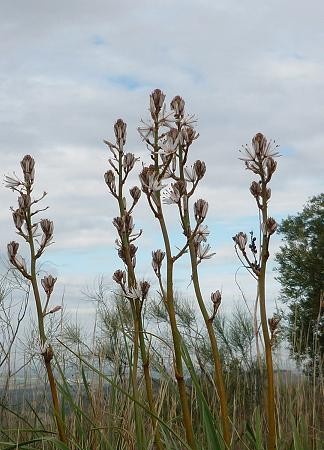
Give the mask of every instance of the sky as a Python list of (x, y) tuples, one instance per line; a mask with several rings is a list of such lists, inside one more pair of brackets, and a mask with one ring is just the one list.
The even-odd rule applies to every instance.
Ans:
[[(235, 280), (235, 272), (250, 304), (254, 300), (255, 284), (242, 270), (234, 252), (232, 236), (240, 231), (257, 231), (257, 210), (248, 189), (252, 178), (238, 158), (241, 145), (249, 143), (256, 132), (261, 132), (280, 145), (281, 156), (271, 186), (270, 214), (278, 220), (301, 210), (308, 198), (323, 191), (324, 155), (324, 30), (322, 25), (324, 3), (318, 0), (308, 2), (279, 0), (269, 2), (225, 0), (211, 1), (204, 0), (106, 1), (11, 1), (1, 3), (0, 28), (0, 176), (20, 172), (19, 162), (25, 154), (31, 154), (36, 160), (36, 193), (49, 192), (42, 204), (51, 206), (43, 215), (55, 222), (55, 242), (43, 257), (39, 275), (50, 273), (58, 277), (53, 302), (59, 302), (63, 293), (66, 312), (86, 318), (93, 307), (82, 292), (95, 287), (99, 278), (104, 275), (108, 288), (113, 289), (111, 274), (122, 265), (116, 256), (114, 218), (117, 214), (117, 207), (104, 184), (103, 175), (108, 168), (108, 151), (102, 139), (113, 140), (113, 125), (119, 117), (128, 123), (127, 148), (144, 162), (149, 162), (149, 155), (136, 130), (141, 118), (148, 118), (149, 94), (156, 88), (162, 89), (169, 103), (176, 94), (185, 98), (187, 112), (196, 115), (200, 136), (192, 148), (191, 163), (200, 158), (206, 162), (207, 173), (198, 191), (198, 196), (209, 201), (207, 223), (211, 232), (209, 241), (216, 256), (201, 265), (201, 284), (208, 303), (211, 290), (221, 289), (223, 293), (223, 311), (230, 312), (235, 304), (243, 301)], [(139, 242), (137, 274), (154, 283), (154, 275), (150, 265), (151, 251), (162, 245), (157, 225), (142, 198), (134, 216), (136, 227), (144, 230)], [(16, 204), (16, 195), (0, 185), (0, 259), (6, 261), (6, 244), (16, 238), (9, 207)], [(188, 296), (192, 295), (187, 259), (176, 266), (176, 287)], [(279, 291), (271, 262), (268, 280), (269, 311), (274, 310)], [(166, 206), (173, 244), (181, 243), (181, 231), (172, 206)], [(275, 236), (271, 248), (271, 258), (279, 248), (280, 237)], [(130, 187), (139, 182), (134, 174)]]

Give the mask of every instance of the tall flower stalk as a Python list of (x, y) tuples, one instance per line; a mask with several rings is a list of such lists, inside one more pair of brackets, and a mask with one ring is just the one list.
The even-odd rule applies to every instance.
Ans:
[[(116, 228), (119, 237), (116, 241), (119, 256), (125, 265), (126, 271), (118, 269), (113, 275), (113, 279), (120, 287), (125, 297), (129, 300), (132, 313), (134, 329), (133, 336), (134, 353), (133, 351), (132, 382), (134, 398), (138, 398), (137, 381), (139, 353), (141, 354), (147, 398), (150, 410), (153, 414), (151, 418), (155, 445), (158, 450), (162, 449), (159, 427), (156, 418), (156, 411), (153, 393), (152, 382), (149, 365), (149, 353), (145, 343), (142, 314), (143, 305), (148, 295), (150, 284), (146, 281), (138, 281), (135, 273), (137, 248), (133, 242), (141, 236), (141, 231), (135, 233), (132, 213), (141, 196), (141, 190), (136, 185), (129, 190), (132, 204), (128, 208), (124, 191), (127, 179), (134, 167), (137, 159), (133, 153), (125, 153), (124, 148), (126, 141), (126, 124), (122, 119), (118, 119), (114, 126), (116, 140), (114, 144), (108, 141), (104, 141), (108, 146), (112, 154), (109, 162), (112, 168), (105, 173), (104, 178), (110, 192), (119, 204), (119, 216), (114, 218), (113, 223)], [(135, 404), (135, 419), (137, 428), (139, 427), (137, 409)]]
[[(164, 251), (159, 249), (153, 252), (152, 264), (160, 285), (160, 293), (168, 314), (172, 336), (174, 353), (174, 368), (182, 411), (183, 424), (185, 429), (187, 442), (192, 449), (196, 449), (191, 413), (185, 384), (182, 353), (182, 341), (177, 323), (174, 296), (174, 264), (176, 259), (172, 254), (171, 242), (167, 228), (162, 205), (161, 191), (165, 186), (163, 182), (173, 170), (176, 160), (175, 154), (177, 150), (179, 139), (177, 130), (173, 128), (174, 124), (173, 114), (166, 114), (164, 93), (157, 88), (150, 96), (150, 109), (151, 119), (149, 123), (142, 122), (138, 130), (150, 151), (153, 164), (143, 167), (140, 177), (142, 189), (145, 194), (151, 210), (159, 223), (164, 243)], [(162, 259), (166, 259), (166, 287), (163, 282), (161, 271)], [(181, 194), (175, 189), (170, 195), (176, 199)]]
[(177, 133), (179, 137), (178, 147), (176, 153), (178, 170), (170, 174), (175, 183), (171, 189), (179, 191), (179, 197), (173, 202), (177, 204), (184, 235), (186, 236), (187, 242), (178, 257), (188, 248), (191, 262), (191, 275), (196, 298), (203, 317), (210, 341), (214, 367), (214, 379), (220, 403), (224, 440), (228, 448), (230, 444), (230, 431), (226, 391), (217, 341), (213, 324), (214, 319), (221, 301), (221, 296), (219, 291), (210, 295), (213, 303), (213, 312), (210, 316), (207, 309), (201, 292), (198, 269), (198, 265), (205, 259), (211, 258), (214, 254), (209, 252), (210, 248), (206, 243), (209, 232), (207, 226), (203, 225), (208, 209), (208, 203), (202, 199), (197, 200), (194, 204), (195, 227), (192, 228), (190, 217), (190, 211), (189, 206), (191, 197), (193, 196), (199, 183), (204, 177), (206, 170), (206, 165), (202, 160), (197, 160), (190, 168), (186, 165), (191, 145), (199, 136), (191, 125), (193, 118), (185, 115), (185, 101), (179, 96), (175, 96), (170, 105), (174, 115)]
[(31, 283), (35, 301), (37, 314), (39, 339), (41, 352), (46, 370), (51, 392), (53, 406), (59, 437), (62, 442), (67, 442), (62, 417), (60, 412), (60, 408), (56, 382), (53, 372), (52, 365), (52, 360), (54, 356), (54, 351), (52, 345), (48, 342), (46, 334), (45, 317), (56, 312), (62, 308), (58, 305), (50, 309), (50, 299), (57, 279), (50, 275), (46, 276), (41, 280), (41, 284), (45, 292), (45, 301), (42, 301), (37, 276), (37, 269), (36, 265), (37, 261), (42, 255), (47, 247), (52, 243), (54, 227), (53, 222), (47, 219), (41, 219), (39, 222), (34, 220), (36, 215), (48, 208), (38, 209), (36, 205), (45, 197), (46, 191), (39, 199), (32, 199), (32, 193), (34, 185), (35, 169), (35, 160), (29, 155), (25, 155), (20, 164), (23, 172), (23, 180), (15, 176), (5, 178), (6, 183), (6, 187), (19, 194), (17, 209), (12, 208), (12, 213), (13, 219), (18, 235), (22, 237), (27, 243), (29, 247), (30, 259), (29, 268), (24, 258), (18, 254), (19, 243), (14, 241), (10, 242), (7, 246), (9, 260), (12, 265)]
[(267, 319), (266, 304), (266, 270), (269, 257), (269, 245), (270, 239), (277, 229), (277, 224), (275, 220), (268, 215), (268, 205), (271, 195), (271, 190), (268, 185), (278, 165), (274, 158), (278, 156), (277, 147), (273, 147), (272, 142), (267, 140), (263, 134), (257, 133), (252, 140), (252, 147), (244, 146), (244, 155), (241, 159), (245, 162), (246, 169), (251, 171), (258, 176), (258, 180), (251, 183), (250, 191), (256, 202), (259, 212), (261, 224), (261, 248), (259, 256), (257, 256), (256, 238), (251, 234), (251, 241), (249, 245), (249, 252), (247, 249), (248, 239), (246, 233), (240, 232), (233, 238), (238, 256), (243, 262), (245, 266), (256, 279), (258, 284), (260, 315), (265, 350), (265, 354), (267, 373), (267, 394), (268, 450), (276, 450), (276, 428), (275, 405), (274, 375), (272, 353), (272, 347), (276, 333), (279, 320), (275, 318)]

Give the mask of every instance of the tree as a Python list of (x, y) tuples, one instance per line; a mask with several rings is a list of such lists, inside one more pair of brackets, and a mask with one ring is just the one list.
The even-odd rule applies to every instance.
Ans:
[(288, 321), (287, 334), (292, 354), (297, 361), (305, 363), (307, 367), (316, 367), (323, 370), (324, 350), (324, 193), (310, 199), (306, 204), (301, 212), (294, 216), (290, 216), (282, 221), (278, 231), (283, 235), (283, 243), (276, 257), (278, 275), (277, 279), (281, 282), (281, 299), (288, 305)]

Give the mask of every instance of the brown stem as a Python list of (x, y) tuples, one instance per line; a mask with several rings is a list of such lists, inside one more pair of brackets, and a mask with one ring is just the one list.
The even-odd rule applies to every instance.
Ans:
[[(35, 249), (32, 230), (31, 213), (30, 208), (28, 208), (26, 216), (26, 221), (28, 232), (31, 262), (31, 281), (36, 305), (40, 342), (42, 347), (46, 342), (46, 337), (42, 307), (40, 295), (37, 282)], [(55, 378), (53, 374), (51, 363), (51, 359), (53, 357), (52, 348), (49, 348), (52, 354), (50, 358), (47, 358), (46, 354), (43, 355), (45, 365), (50, 386), (53, 406), (56, 420), (59, 437), (62, 442), (67, 443), (63, 422), (61, 417), (57, 390)]]

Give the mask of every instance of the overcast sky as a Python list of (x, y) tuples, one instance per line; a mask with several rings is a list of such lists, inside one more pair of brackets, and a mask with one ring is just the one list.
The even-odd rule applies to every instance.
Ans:
[[(0, 28), (0, 164), (2, 176), (20, 171), (19, 162), (27, 152), (36, 159), (36, 191), (49, 193), (43, 203), (51, 208), (44, 214), (55, 222), (55, 245), (51, 246), (43, 258), (43, 269), (59, 276), (55, 295), (60, 296), (65, 288), (66, 310), (84, 312), (90, 307), (82, 299), (81, 291), (94, 285), (98, 276), (104, 275), (109, 283), (113, 271), (121, 266), (116, 256), (112, 218), (117, 215), (117, 206), (109, 195), (103, 180), (109, 154), (101, 140), (113, 138), (113, 123), (121, 116), (128, 124), (128, 149), (148, 163), (148, 154), (136, 130), (141, 118), (147, 118), (149, 93), (159, 86), (167, 96), (167, 104), (177, 93), (185, 98), (187, 111), (197, 115), (200, 137), (193, 147), (191, 159), (204, 159), (207, 165), (207, 174), (200, 187), (199, 196), (208, 200), (210, 207), (207, 222), (211, 231), (210, 242), (217, 255), (202, 266), (202, 284), (206, 297), (213, 290), (222, 289), (224, 311), (241, 298), (233, 278), (239, 265), (236, 259), (231, 238), (236, 232), (256, 230), (257, 211), (249, 191), (251, 178), (238, 159), (240, 146), (249, 142), (256, 132), (261, 131), (280, 145), (281, 158), (272, 185), (271, 214), (278, 220), (301, 209), (309, 197), (323, 192), (324, 154), (324, 3), (320, 1), (298, 1), (273, 0), (268, 2), (223, 0), (105, 1), (1, 1)], [(150, 263), (151, 251), (159, 246), (158, 227), (147, 211), (144, 197), (134, 215), (138, 228), (143, 228), (143, 237), (139, 242), (138, 274), (154, 281)], [(1, 186), (0, 191), (0, 251), (2, 259), (6, 259), (6, 243), (15, 238), (9, 206), (16, 204), (16, 195)], [(176, 278), (179, 289), (186, 289), (190, 279), (185, 260), (178, 265)], [(240, 279), (249, 299), (253, 299), (254, 286), (240, 270)], [(273, 305), (278, 292), (278, 286), (269, 274), (269, 302)], [(169, 215), (174, 243), (182, 235), (171, 211)], [(272, 250), (277, 250), (281, 240), (274, 238)]]

